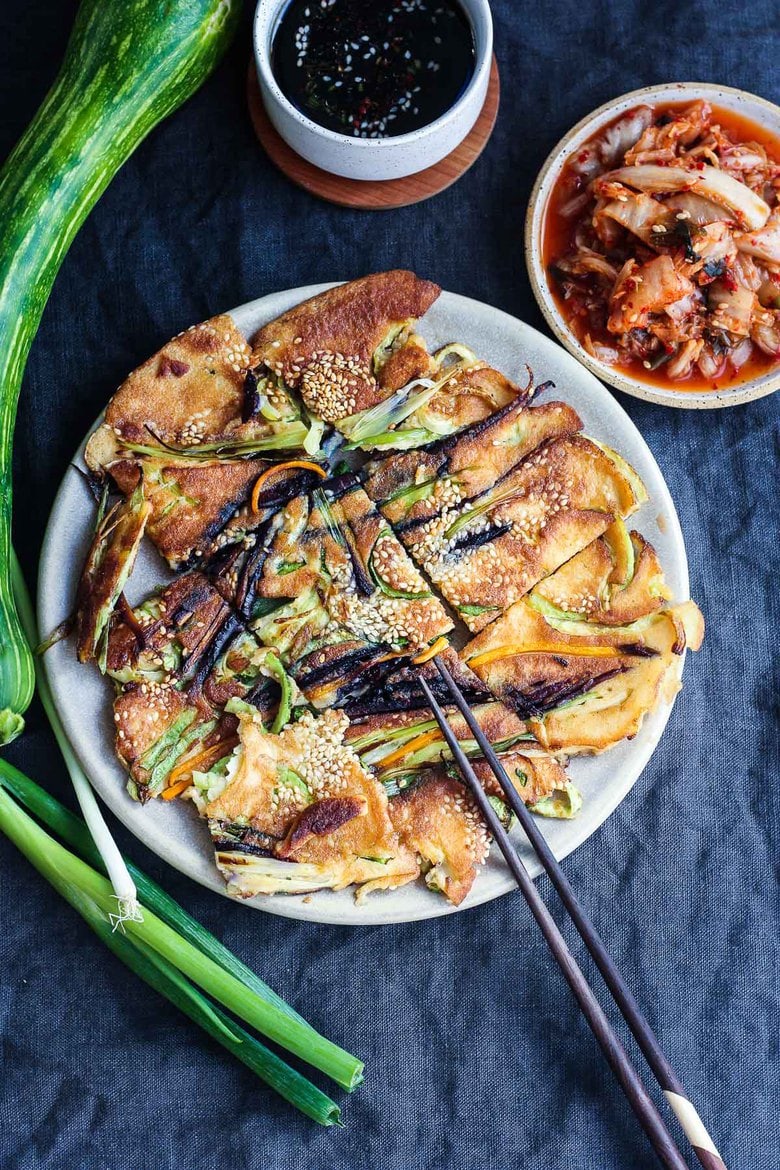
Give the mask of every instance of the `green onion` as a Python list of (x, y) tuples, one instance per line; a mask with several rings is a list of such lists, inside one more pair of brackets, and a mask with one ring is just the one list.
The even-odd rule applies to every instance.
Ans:
[(270, 729), (272, 734), (279, 734), (284, 726), (290, 721), (292, 693), (291, 680), (278, 657), (271, 650), (265, 656), (265, 664), (281, 688), (281, 693), (277, 712)]
[[(388, 430), (373, 435), (370, 441), (366, 440), (360, 445), (366, 448), (386, 448), (390, 447), (399, 450), (403, 450), (420, 446), (432, 441), (439, 437), (435, 433), (421, 427), (401, 428), (397, 430)], [(352, 449), (356, 444), (350, 443), (345, 446), (346, 450)]]
[(444, 532), (444, 540), (451, 540), (474, 520), (480, 516), (490, 512), (502, 504), (510, 501), (519, 495), (521, 490), (518, 486), (513, 485), (507, 488), (488, 494), (486, 498), (463, 511)]
[[(401, 502), (407, 506), (407, 511), (415, 502), (429, 498), (433, 493), (438, 481), (435, 477), (424, 481), (420, 484), (416, 484), (410, 487), (403, 487), (397, 490), (385, 499), (381, 504), (385, 505), (397, 502)], [(450, 477), (441, 476), (442, 482), (446, 482)]]
[(501, 607), (493, 605), (469, 604), (455, 606), (459, 614), (470, 616), (480, 616), (485, 613), (498, 610)]
[(325, 429), (325, 423), (319, 419), (310, 419), (308, 429), (303, 444), (304, 451), (311, 456), (316, 455), (320, 450), (321, 444)]
[[(59, 893), (73, 906), (113, 953), (150, 986), (168, 999), (294, 1106), (319, 1123), (327, 1126), (341, 1122), (339, 1106), (237, 1024), (190, 982), (175, 965), (141, 936), (129, 936), (115, 929), (109, 884), (51, 838), (17, 806), (6, 790), (20, 780), (30, 791), (39, 787), (19, 772), (11, 782), (8, 775), (17, 771), (0, 759), (0, 828), (12, 840)], [(88, 842), (87, 827), (39, 788), (43, 801), (50, 801), (59, 819), (61, 811), (71, 818)], [(104, 888), (84, 881), (84, 872), (93, 875)]]
[[(350, 1092), (362, 1081), (363, 1065), (358, 1059), (325, 1038), (304, 1022), (256, 993), (144, 906), (142, 920), (127, 919), (124, 924), (129, 938), (139, 940), (240, 1018), (283, 1047), (326, 1074)], [(113, 909), (113, 893), (110, 883), (98, 872), (57, 842), (19, 808), (0, 785), (0, 828), (50, 883), (67, 897), (66, 887), (72, 885), (94, 902), (110, 922)], [(0, 759), (0, 775), (5, 776), (7, 765)]]
[[(129, 859), (124, 859), (142, 900), (166, 923), (244, 983), (257, 994), (298, 1020), (303, 1018), (226, 947)], [(106, 872), (105, 864), (85, 823), (53, 796), (6, 761), (0, 758), (0, 783), (22, 804), (61, 838), (84, 860), (102, 872)]]
[(120, 440), (122, 447), (136, 454), (160, 458), (163, 454), (168, 461), (189, 463), (202, 461), (215, 462), (246, 457), (266, 451), (276, 451), (294, 448), (302, 448), (307, 437), (308, 429), (301, 421), (288, 422), (279, 433), (260, 438), (238, 442), (223, 440), (217, 443), (201, 444), (184, 447), (156, 440), (157, 445), (134, 443), (124, 439)]
[[(350, 441), (349, 448), (354, 447), (370, 440), (375, 433), (385, 431), (401, 422), (438, 391), (440, 383), (427, 378), (419, 378), (412, 381), (375, 406), (359, 412), (342, 421), (341, 428)], [(415, 393), (411, 392), (417, 387), (423, 387)]]
[[(425, 427), (419, 427), (396, 430), (399, 424), (424, 407), (468, 361), (464, 357), (447, 367), (437, 380), (423, 377), (414, 379), (374, 407), (369, 408), (341, 421), (340, 428), (349, 440), (346, 449), (394, 445), (400, 449), (439, 437), (438, 433)], [(454, 347), (445, 347), (444, 357), (455, 351)], [(474, 355), (466, 349), (470, 361), (474, 359)], [(394, 444), (390, 436), (396, 436)], [(416, 387), (423, 387), (413, 393)]]

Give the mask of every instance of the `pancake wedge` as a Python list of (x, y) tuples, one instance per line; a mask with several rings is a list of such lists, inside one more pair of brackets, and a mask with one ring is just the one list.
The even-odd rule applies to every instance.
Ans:
[(679, 686), (681, 656), (686, 647), (698, 650), (703, 634), (703, 620), (693, 601), (660, 610), (652, 597), (649, 612), (626, 625), (604, 624), (592, 618), (559, 610), (545, 600), (540, 609), (534, 594), (517, 602), (466, 646), (461, 655), (469, 667), (488, 685), (491, 691), (526, 721), (539, 742), (550, 751), (567, 754), (602, 751), (637, 733), (647, 713), (674, 695)]
[[(338, 429), (349, 439), (348, 448), (366, 451), (381, 451), (417, 449), (479, 422), (513, 401), (526, 399), (529, 391), (522, 391), (504, 375), (484, 362), (465, 346), (453, 342), (427, 357), (427, 368), (373, 406), (354, 413), (338, 421)], [(403, 359), (410, 349), (421, 355), (423, 340), (413, 337), (394, 356)], [(423, 362), (417, 361), (417, 368), (421, 370)]]
[(365, 489), (399, 534), (438, 517), (446, 508), (475, 499), (497, 484), (527, 456), (545, 442), (575, 433), (581, 429), (581, 421), (575, 411), (558, 401), (530, 407), (519, 397), (488, 417), (457, 434), (435, 442), (418, 451), (395, 454), (369, 462), (364, 471)]
[(387, 798), (381, 786), (361, 767), (358, 757), (342, 742), (348, 721), (342, 712), (330, 711), (315, 717), (308, 713), (278, 735), (269, 734), (255, 717), (244, 711), (239, 717), (239, 741), (224, 777), (197, 777), (198, 803), (210, 826), (218, 867), (227, 880), (229, 892), (242, 899), (260, 894), (309, 892), (320, 888), (341, 889), (354, 883), (361, 897), (375, 889), (391, 889), (415, 879), (420, 869), (415, 856), (402, 845), (389, 817)]
[(229, 755), (236, 741), (237, 722), (235, 711), (247, 706), (270, 727), (283, 727), (301, 697), (276, 656), (245, 628), (203, 575), (193, 573), (176, 579), (171, 585), (133, 610), (128, 609), (112, 624), (107, 653), (107, 670), (119, 688), (114, 707), (117, 753), (130, 774), (130, 794), (142, 802), (159, 795), (174, 796), (187, 790), (193, 769), (219, 766)]
[(245, 420), (246, 371), (250, 364), (250, 349), (230, 316), (221, 314), (178, 335), (129, 375), (112, 397), (106, 409), (104, 422), (89, 439), (85, 456), (88, 466), (96, 472), (106, 469), (121, 452), (158, 455), (166, 453), (198, 459), (245, 449), (274, 449), (291, 445), (288, 428), (302, 430), (300, 411), (284, 388), (275, 388), (261, 410)]
[(104, 502), (100, 506), (94, 535), (85, 562), (77, 590), (75, 612), (78, 657), (82, 663), (96, 658), (100, 667), (104, 671), (109, 626), (113, 612), (132, 570), (151, 511), (151, 506), (144, 493), (143, 486), (139, 484), (127, 499), (104, 511)]
[[(440, 287), (402, 269), (367, 276), (327, 290), (304, 302), (262, 327), (254, 337), (251, 365), (261, 380), (268, 372), (286, 386), (299, 392), (309, 413), (327, 423), (337, 423), (348, 416), (376, 405), (411, 377), (428, 370), (428, 354), (420, 338), (412, 337), (412, 324), (423, 315), (439, 295)], [(402, 360), (395, 355), (408, 342), (408, 352)]]
[(282, 385), (267, 388), (263, 397), (247, 390), (247, 367), (251, 358), (248, 345), (230, 317), (225, 314), (192, 328), (172, 340), (124, 381), (109, 402), (104, 421), (88, 440), (84, 458), (92, 473), (102, 479), (108, 474), (122, 493), (129, 496), (143, 479), (151, 510), (148, 534), (172, 568), (179, 568), (198, 554), (249, 496), (254, 481), (269, 464), (253, 461), (264, 451), (302, 450), (309, 430), (298, 405)]
[[(390, 799), (390, 816), (403, 844), (419, 857), (427, 885), (458, 905), (465, 899), (490, 848), (490, 837), (471, 796), (459, 776), (430, 709), (422, 709), (380, 714), (352, 721), (346, 738), (366, 769), (382, 784)], [(571, 817), (579, 810), (581, 800), (559, 763), (537, 744), (525, 724), (504, 704), (494, 701), (473, 706), (474, 715), (493, 745), (523, 801), (541, 815)], [(510, 816), (501, 789), (457, 710), (447, 709), (448, 720), (480, 780), (506, 821)]]
[(609, 625), (625, 625), (659, 609), (672, 597), (665, 582), (661, 566), (654, 548), (636, 531), (629, 532), (623, 520), (617, 520), (596, 540), (550, 576), (542, 580), (530, 593), (529, 600), (541, 612), (560, 618), (585, 617), (588, 621)]
[(402, 527), (399, 534), (408, 550), (473, 633), (480, 630), (526, 592), (602, 534), (618, 518), (630, 515), (647, 497), (637, 475), (614, 455), (578, 433), (555, 439), (538, 446), (492, 487), (467, 502), (451, 501), (434, 518)]

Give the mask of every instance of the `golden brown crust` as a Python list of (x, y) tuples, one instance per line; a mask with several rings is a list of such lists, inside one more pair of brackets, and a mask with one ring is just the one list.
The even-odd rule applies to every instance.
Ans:
[(631, 581), (626, 585), (615, 582), (615, 561), (607, 540), (600, 537), (534, 588), (533, 593), (561, 610), (602, 625), (625, 625), (661, 608), (669, 596), (661, 566), (654, 549), (638, 532), (630, 532), (635, 558)]
[(268, 734), (253, 719), (240, 718), (241, 749), (232, 777), (223, 792), (206, 806), (205, 814), (212, 822), (245, 824), (276, 841), (274, 848), (278, 858), (322, 868), (323, 883), (339, 889), (353, 882), (382, 882), (390, 877), (394, 886), (413, 879), (419, 871), (414, 857), (402, 847), (390, 821), (385, 792), (362, 768), (355, 754), (340, 743), (347, 720), (340, 712), (330, 711), (316, 719), (306, 715), (299, 723), (288, 726), (279, 736)]
[(419, 855), (427, 866), (426, 881), (431, 888), (439, 890), (455, 905), (460, 905), (467, 895), (489, 850), (488, 834), (471, 797), (461, 783), (436, 770), (426, 776), (419, 784), (404, 792), (390, 802), (390, 817), (402, 843), (412, 852)]
[[(437, 516), (452, 498), (461, 501), (471, 500), (501, 481), (524, 459), (545, 442), (576, 433), (582, 425), (579, 416), (569, 407), (557, 401), (530, 408), (517, 401), (482, 423), (422, 450), (397, 453), (369, 464), (365, 485), (368, 495), (380, 505), (385, 516), (393, 524), (409, 524)], [(401, 495), (405, 490), (431, 483), (434, 490), (409, 504)]]
[(424, 377), (434, 377), (437, 367), (422, 338), (413, 335), (406, 343), (392, 353), (383, 364), (377, 375), (378, 384), (387, 392), (395, 392), (414, 379)]
[(391, 328), (422, 316), (439, 295), (440, 287), (405, 270), (394, 270), (370, 275), (330, 289), (296, 306), (261, 328), (253, 338), (253, 364), (262, 363), (281, 373), (287, 385), (298, 386), (302, 371), (317, 353), (328, 353), (354, 357), (370, 369), (373, 354)]
[(333, 797), (318, 801), (308, 806), (290, 827), (284, 840), (276, 848), (277, 856), (289, 860), (302, 861), (304, 853), (315, 837), (331, 836), (352, 819), (365, 815), (367, 802), (357, 797)]
[[(171, 444), (189, 446), (195, 443), (215, 441), (240, 428), (246, 368), (250, 359), (249, 347), (230, 316), (221, 315), (190, 328), (170, 341), (126, 378), (111, 399), (106, 410), (105, 427), (117, 437), (138, 444), (155, 445), (154, 435)], [(105, 463), (105, 452), (96, 457), (97, 446), (105, 442), (105, 436), (93, 437), (87, 447), (86, 460), (94, 470)]]
[[(550, 623), (524, 599), (476, 637), (462, 651), (463, 658), (496, 695), (526, 719), (541, 745), (555, 752), (602, 751), (638, 731), (645, 716), (661, 697), (670, 697), (678, 687), (680, 653), (688, 638), (692, 648), (699, 644), (702, 626), (699, 612), (692, 602), (648, 615), (630, 626), (607, 629), (587, 621)], [(598, 702), (586, 700), (592, 692)], [(585, 696), (578, 704), (570, 700)]]
[(212, 464), (166, 464), (163, 460), (143, 459), (121, 459), (111, 464), (111, 475), (120, 491), (125, 495), (130, 494), (143, 472), (146, 494), (152, 509), (147, 529), (148, 534), (171, 567), (176, 569), (192, 556), (198, 557), (207, 550), (211, 541), (236, 510), (248, 501), (256, 478), (270, 465), (264, 461), (245, 460), (223, 461)]
[[(571, 435), (540, 446), (484, 497), (470, 505), (456, 503), (444, 508), (435, 519), (402, 530), (401, 537), (413, 556), (459, 613), (470, 630), (475, 632), (602, 533), (616, 517), (628, 514), (638, 504), (630, 482), (600, 448), (582, 435)], [(475, 507), (481, 508), (466, 525), (462, 522)], [(486, 512), (482, 505), (494, 499), (495, 503)]]
[[(120, 490), (126, 493), (134, 488), (142, 473), (148, 483), (152, 514), (148, 533), (173, 568), (178, 567), (229, 519), (232, 509), (246, 502), (253, 482), (268, 464), (263, 461), (214, 459), (208, 462), (169, 455), (163, 444), (182, 450), (205, 444), (236, 443), (269, 438), (296, 415), (296, 408), (284, 394), (276, 404), (281, 413), (281, 422), (270, 424), (260, 416), (243, 423), (244, 384), (251, 351), (229, 315), (222, 315), (195, 326), (170, 341), (124, 380), (108, 404), (104, 421), (90, 437), (84, 454), (88, 467), (100, 476), (109, 471)], [(159, 456), (132, 450), (126, 444), (159, 450)]]

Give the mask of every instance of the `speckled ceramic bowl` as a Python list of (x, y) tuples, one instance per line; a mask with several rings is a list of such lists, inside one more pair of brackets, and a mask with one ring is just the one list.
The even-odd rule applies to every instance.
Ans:
[(646, 102), (651, 104), (702, 99), (748, 118), (780, 139), (780, 107), (759, 97), (737, 89), (705, 83), (673, 83), (637, 89), (608, 102), (583, 119), (555, 146), (541, 169), (530, 198), (525, 226), (525, 250), (527, 267), (535, 296), (549, 326), (564, 346), (595, 375), (617, 389), (630, 395), (663, 405), (686, 409), (708, 409), (739, 405), (780, 390), (780, 367), (761, 376), (735, 383), (724, 389), (709, 391), (690, 391), (668, 388), (616, 369), (592, 357), (572, 334), (553, 296), (543, 261), (543, 242), (546, 213), (551, 192), (566, 163), (583, 144), (603, 127), (634, 106)]
[(322, 127), (307, 117), (284, 96), (271, 69), (271, 46), (277, 23), (288, 0), (259, 0), (254, 21), (254, 53), (261, 95), (269, 119), (279, 134), (295, 152), (314, 165), (330, 173), (357, 180), (387, 180), (405, 177), (434, 165), (454, 150), (471, 131), (483, 107), (487, 93), (493, 50), (492, 19), (488, 0), (458, 0), (472, 25), (476, 57), (474, 74), (462, 95), (446, 113), (431, 123), (411, 133), (380, 139), (353, 138)]

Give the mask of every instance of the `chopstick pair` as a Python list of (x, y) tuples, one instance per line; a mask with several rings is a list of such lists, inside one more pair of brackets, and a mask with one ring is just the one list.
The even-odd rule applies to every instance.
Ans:
[[(444, 663), (438, 657), (433, 660), (445, 686), (467, 724), (542, 865), (550, 877), (648, 1063), (669, 1104), (678, 1119), (701, 1165), (707, 1170), (727, 1170), (700, 1117), (660, 1047), (659, 1042), (611, 958), (594, 925), (587, 916), (531, 814), (525, 806)], [(419, 682), (459, 770), (469, 788), (524, 897), (601, 1048), (604, 1055), (663, 1166), (670, 1170), (687, 1170), (687, 1164), (571, 952), (480, 783), (425, 678), (420, 673)]]

